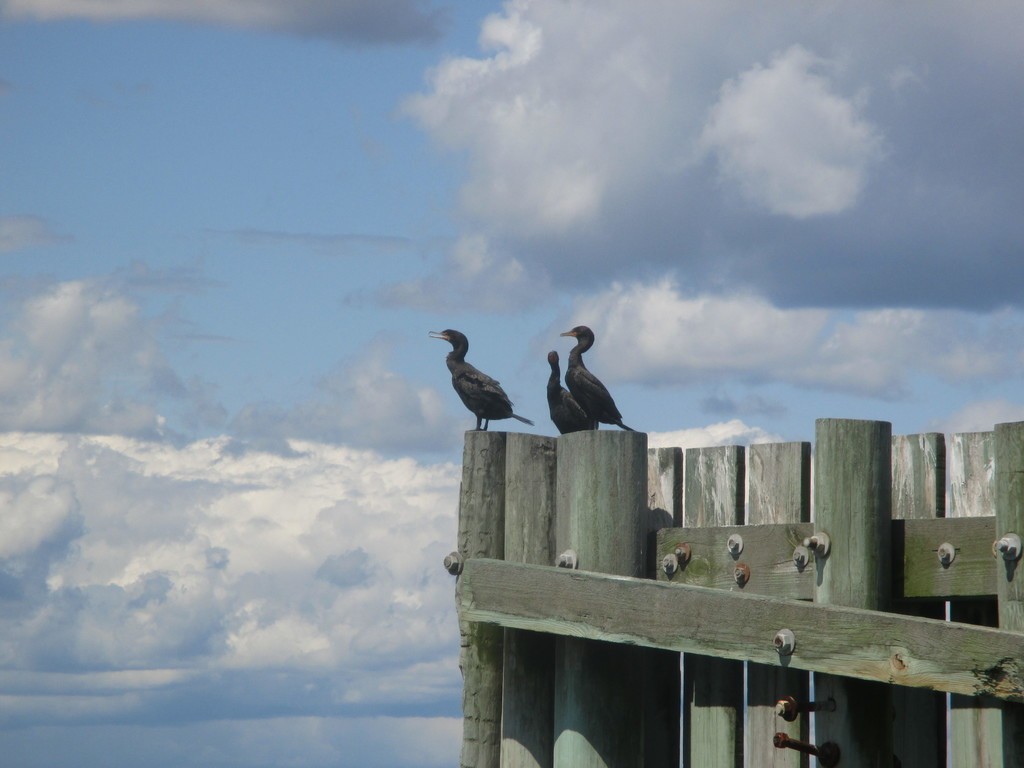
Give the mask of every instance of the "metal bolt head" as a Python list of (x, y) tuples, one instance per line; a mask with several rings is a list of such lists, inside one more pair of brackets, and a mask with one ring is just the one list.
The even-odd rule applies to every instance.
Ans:
[(738, 586), (742, 587), (749, 582), (751, 574), (749, 566), (745, 563), (736, 563), (734, 571), (734, 579)]
[(576, 552), (570, 548), (558, 556), (557, 567), (572, 569), (576, 569), (578, 565), (578, 560)]
[(673, 553), (676, 557), (680, 566), (684, 566), (691, 559), (691, 547), (688, 543), (682, 542), (676, 545)]
[(454, 551), (445, 556), (443, 563), (444, 567), (451, 575), (456, 576), (460, 575), (463, 569), (463, 559), (460, 553), (456, 551)]
[(798, 570), (802, 570), (808, 564), (810, 557), (809, 549), (801, 544), (794, 549), (792, 558), (795, 566)]
[(830, 550), (830, 539), (827, 533), (816, 531), (813, 535), (803, 540), (803, 545), (814, 551), (816, 556), (821, 557), (827, 556)]
[(1002, 555), (1005, 560), (1012, 562), (1020, 559), (1022, 552), (1022, 544), (1020, 536), (1015, 533), (1007, 533), (993, 544), (993, 553)]
[(662, 560), (662, 571), (668, 576), (672, 576), (679, 568), (679, 561), (677, 556), (673, 553), (664, 556)]
[(937, 554), (940, 564), (944, 567), (949, 567), (955, 558), (956, 554), (956, 551), (952, 544), (945, 542), (938, 547)]
[(733, 556), (737, 556), (743, 552), (743, 540), (741, 534), (731, 534), (727, 541), (727, 546), (728, 550)]
[(778, 631), (773, 639), (773, 644), (780, 656), (788, 656), (793, 654), (795, 650), (795, 646), (796, 642), (794, 633), (790, 630), (785, 628)]

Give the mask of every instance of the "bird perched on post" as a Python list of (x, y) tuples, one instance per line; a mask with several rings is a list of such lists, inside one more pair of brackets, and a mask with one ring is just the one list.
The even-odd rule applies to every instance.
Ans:
[(559, 357), (556, 351), (550, 351), (547, 357), (551, 369), (551, 373), (547, 385), (547, 397), (551, 419), (561, 434), (591, 429), (591, 420), (572, 395), (561, 385), (560, 376)]
[(570, 392), (589, 417), (592, 429), (598, 429), (599, 423), (614, 424), (627, 431), (636, 431), (623, 423), (621, 414), (618, 410), (612, 397), (603, 383), (586, 368), (582, 358), (583, 353), (590, 349), (594, 342), (595, 336), (589, 327), (581, 325), (559, 335), (575, 337), (578, 341), (570, 352), (568, 366), (565, 377), (566, 383)]
[(429, 332), (430, 337), (447, 341), (451, 344), (453, 349), (446, 357), (447, 366), (452, 375), (452, 385), (464, 404), (477, 417), (476, 430), (487, 430), (490, 420), (513, 418), (530, 425), (535, 424), (531, 420), (513, 413), (513, 404), (500, 386), (499, 382), (483, 373), (464, 360), (469, 347), (468, 338), (462, 333), (451, 328), (440, 332)]

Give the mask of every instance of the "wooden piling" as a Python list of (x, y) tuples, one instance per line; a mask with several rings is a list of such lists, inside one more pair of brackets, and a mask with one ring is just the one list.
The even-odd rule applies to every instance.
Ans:
[[(945, 515), (945, 435), (938, 433), (892, 436), (892, 518), (897, 519), (932, 519)], [(893, 691), (894, 721), (894, 752), (903, 768), (929, 768), (946, 765), (946, 695), (935, 692), (896, 686)], [(915, 603), (901, 607), (901, 613), (942, 620), (945, 616), (945, 603), (938, 601)]]
[[(503, 629), (499, 626), (460, 620), (460, 666), (463, 676), (463, 739), (459, 764), (464, 768), (497, 768), (500, 761), (503, 658)], [(504, 555), (505, 515), (506, 432), (469, 431), (465, 435), (462, 476), (459, 499), (458, 550), (465, 560), (480, 557), (502, 559)], [(457, 586), (456, 601), (460, 599)]]
[[(617, 575), (639, 577), (644, 575), (646, 535), (644, 524), (647, 506), (647, 438), (645, 433), (594, 430), (560, 436), (557, 454), (557, 488), (556, 493), (557, 551), (574, 550), (579, 569)], [(558, 768), (640, 768), (643, 764), (642, 673), (644, 658), (639, 649), (577, 638), (560, 638), (556, 645), (554, 765)]]
[[(747, 525), (809, 522), (811, 509), (811, 446), (808, 441), (770, 444), (755, 444), (748, 447), (748, 498)], [(776, 714), (775, 703), (784, 696), (791, 696), (802, 702), (807, 702), (809, 687), (809, 674), (796, 670), (751, 663), (747, 664), (747, 714), (748, 726), (745, 736), (746, 765), (768, 768), (807, 768), (808, 756), (797, 751), (776, 749), (771, 745), (775, 732), (784, 732), (792, 738), (803, 741), (808, 739), (809, 716), (805, 713), (789, 723)], [(784, 551), (776, 556), (781, 560), (790, 554)], [(789, 567), (796, 568), (790, 561)]]
[[(995, 516), (994, 432), (957, 433), (951, 435), (949, 457), (949, 478), (950, 484), (949, 517), (955, 518)], [(1002, 718), (998, 702), (992, 699), (952, 694), (950, 698), (950, 768), (1002, 768)], [(994, 627), (998, 624), (997, 608), (994, 600), (987, 598), (980, 600), (961, 600), (950, 603), (950, 618), (954, 621)], [(961, 543), (953, 541), (955, 547)]]
[[(882, 611), (887, 610), (890, 602), (891, 550), (892, 436), (889, 422), (821, 419), (816, 422), (814, 514), (815, 529), (829, 535), (831, 546), (828, 556), (815, 564), (819, 573), (815, 602)], [(877, 683), (823, 674), (815, 674), (815, 700), (835, 699), (836, 711), (815, 713), (816, 743), (833, 742), (841, 749), (842, 765), (883, 767), (893, 765), (892, 698), (891, 687)], [(813, 633), (815, 627), (804, 627), (799, 631)], [(799, 650), (800, 633), (795, 639)]]
[[(1024, 633), (1024, 561), (1021, 557), (1019, 541), (1024, 537), (1024, 422), (998, 424), (995, 427), (995, 464), (996, 534), (1000, 539), (1013, 535), (1019, 537), (1016, 555), (1008, 557), (997, 550), (995, 567), (997, 572), (996, 591), (1000, 629)], [(1002, 707), (1002, 748), (1004, 765), (1024, 766), (1024, 705), (1005, 703)], [(1006, 664), (1020, 665), (1021, 659), (1007, 659)], [(1000, 674), (1000, 670), (990, 670), (994, 676)]]
[[(710, 657), (697, 657), (687, 654), (683, 660), (684, 738), (685, 742), (684, 767), (743, 768), (743, 663)], [(684, 456), (685, 467), (683, 517), (685, 526), (737, 525), (743, 522), (745, 472), (744, 449), (740, 446), (686, 449)], [(726, 540), (715, 544), (725, 551)]]
[[(550, 768), (553, 760), (554, 670), (555, 639), (552, 635), (508, 628), (505, 633), (501, 741), (501, 768)], [(505, 511), (505, 557), (506, 561), (539, 565), (553, 565), (556, 557), (555, 540), (556, 438), (518, 433), (509, 433), (506, 444)]]

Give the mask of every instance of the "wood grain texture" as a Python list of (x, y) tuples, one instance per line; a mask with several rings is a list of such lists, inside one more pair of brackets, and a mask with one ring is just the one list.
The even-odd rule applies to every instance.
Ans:
[[(553, 747), (555, 638), (550, 635), (507, 628), (504, 639), (500, 765), (504, 768), (550, 768), (553, 763)], [(555, 535), (556, 438), (518, 433), (509, 433), (506, 444), (505, 502), (505, 559), (511, 562), (551, 565), (555, 559)]]
[[(892, 444), (891, 425), (886, 422), (826, 419), (816, 421), (814, 520), (817, 528), (831, 536), (832, 550), (820, 565), (815, 601), (822, 605), (840, 605), (885, 612), (889, 607), (891, 590), (891, 542)], [(831, 674), (815, 674), (815, 698), (836, 700), (834, 712), (818, 712), (815, 717), (816, 741), (836, 743), (842, 751), (844, 764), (883, 767), (893, 765), (893, 710), (891, 689), (879, 683)]]
[[(468, 622), (460, 616), (460, 666), (463, 676), (463, 739), (459, 764), (465, 768), (498, 768), (500, 759), (501, 737), (500, 731), (503, 665), (503, 631), (498, 627)], [(459, 497), (458, 548), (466, 562), (474, 558), (502, 558), (504, 554), (505, 449), (506, 433), (498, 432), (470, 431), (465, 434), (462, 478)], [(463, 584), (460, 576), (456, 589), (457, 601)]]

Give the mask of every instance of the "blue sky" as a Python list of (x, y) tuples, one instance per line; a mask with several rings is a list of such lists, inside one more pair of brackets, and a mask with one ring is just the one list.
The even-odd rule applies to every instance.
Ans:
[[(394, 743), (417, 743), (420, 766), (451, 765), (459, 747), (459, 678), (451, 583), (438, 564), (452, 546), (462, 433), (475, 422), (451, 390), (442, 344), (426, 332), (455, 327), (470, 336), (470, 361), (499, 380), (538, 433), (553, 434), (544, 399), (547, 350), (569, 351), (559, 332), (587, 323), (598, 337), (588, 363), (612, 390), (626, 423), (650, 433), (652, 444), (691, 445), (812, 438), (816, 417), (891, 420), (895, 432), (983, 430), (1024, 416), (1024, 100), (1019, 3), (826, 3), (526, 2), (199, 0), (0, 0), (0, 494), (7, 510), (0, 526), (0, 749), (19, 765), (410, 766)], [(409, 551), (394, 556), (397, 532)]]

